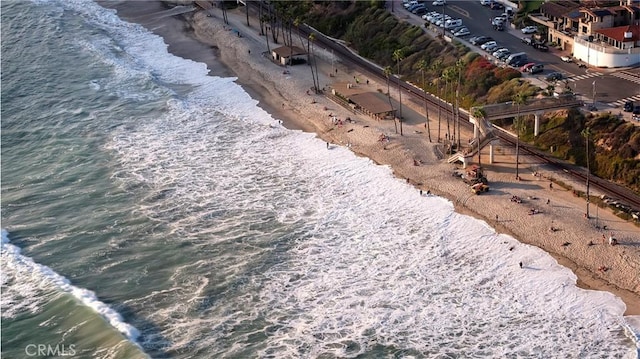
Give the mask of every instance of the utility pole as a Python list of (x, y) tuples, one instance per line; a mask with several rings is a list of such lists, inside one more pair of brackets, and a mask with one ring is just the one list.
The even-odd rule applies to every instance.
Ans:
[(589, 195), (590, 187), (590, 172), (589, 149), (589, 143), (591, 132), (589, 126), (582, 131), (582, 135), (586, 138), (586, 155), (587, 165), (586, 188), (586, 212), (585, 216), (588, 220), (590, 217), (589, 209), (590, 201), (590, 193)]

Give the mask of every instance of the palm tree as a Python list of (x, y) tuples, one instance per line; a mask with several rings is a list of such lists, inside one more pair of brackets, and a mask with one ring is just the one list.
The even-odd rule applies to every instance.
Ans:
[[(265, 28), (264, 33), (266, 41), (267, 49), (269, 54), (271, 53), (269, 44), (268, 27), (267, 23), (268, 19), (268, 15), (264, 14), (260, 19), (261, 19), (261, 23), (264, 24)], [(259, 7), (262, 8), (262, 6)]]
[(587, 204), (586, 211), (586, 219), (590, 218), (589, 215), (589, 211), (590, 197), (589, 193), (590, 185), (590, 172), (589, 149), (589, 141), (592, 133), (589, 127), (587, 127), (580, 132), (584, 138), (585, 136), (586, 144), (586, 158), (587, 166), (586, 189), (586, 200)]
[[(390, 66), (386, 66), (383, 70), (385, 76), (387, 80), (387, 94), (392, 113), (393, 111), (393, 107), (390, 95), (390, 77), (392, 73), (392, 70)], [(394, 121), (395, 133), (398, 133), (397, 126), (395, 119), (395, 114), (394, 117)]]
[[(437, 85), (437, 94), (439, 103), (438, 104), (438, 130), (437, 132), (438, 134), (437, 139), (439, 143), (441, 139), (441, 110), (440, 87), (440, 83), (438, 80)], [(441, 76), (443, 67), (442, 60), (438, 60), (432, 64), (431, 69), (437, 74), (437, 78)]]
[(513, 104), (517, 106), (517, 115), (514, 123), (516, 131), (516, 180), (519, 180), (519, 145), (520, 123), (520, 106), (526, 103), (526, 95), (523, 93), (517, 93), (512, 97)]
[[(475, 119), (479, 122), (480, 120), (485, 121), (486, 116), (486, 112), (484, 108), (482, 107), (474, 107), (473, 110), (472, 114)], [(476, 139), (478, 147), (478, 165), (480, 168), (481, 164), (481, 158), (480, 137), (480, 133), (478, 130)]]
[(249, 1), (251, 0), (247, 0), (246, 4), (245, 5), (245, 12), (247, 24), (250, 28), (249, 13)]
[(402, 99), (401, 95), (400, 62), (403, 58), (404, 60), (404, 55), (401, 49), (396, 49), (393, 53), (393, 60), (396, 61), (398, 73), (398, 82), (399, 104), (399, 115), (398, 119), (400, 124), (400, 135), (403, 136), (402, 117)]
[(317, 72), (317, 63), (315, 60), (313, 45), (315, 38), (315, 33), (311, 33), (308, 37), (309, 41), (310, 55), (312, 71), (312, 75), (314, 86), (314, 90), (317, 94), (319, 91), (319, 80)]
[(456, 63), (456, 69), (458, 77), (457, 81), (456, 96), (456, 118), (457, 128), (458, 138), (457, 136), (458, 144), (458, 149), (462, 148), (461, 147), (461, 142), (460, 121), (460, 117), (459, 98), (459, 94), (461, 78), (461, 74), (464, 67), (464, 63), (462, 59), (459, 59)]
[[(452, 82), (456, 76), (455, 73), (455, 67), (448, 67), (448, 68), (444, 70), (443, 77), (444, 77), (446, 82), (445, 87), (445, 101), (447, 98), (447, 86), (450, 85), (452, 89)], [(451, 141), (453, 140), (451, 136), (450, 121), (450, 116), (447, 116), (447, 136), (450, 143), (452, 143)], [(450, 146), (451, 152), (452, 150), (452, 146)]]
[(417, 64), (422, 76), (422, 87), (424, 94), (425, 115), (426, 117), (426, 126), (429, 142), (431, 142), (430, 127), (429, 121), (428, 104), (426, 91), (425, 76), (425, 71), (426, 71), (428, 67), (427, 62), (423, 59), (421, 59)]

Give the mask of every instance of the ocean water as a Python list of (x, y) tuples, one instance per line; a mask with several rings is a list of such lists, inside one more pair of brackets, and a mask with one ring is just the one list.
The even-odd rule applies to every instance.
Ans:
[(209, 75), (205, 65), (170, 55), (162, 39), (90, 1), (1, 1), (2, 51), (2, 185), (1, 310), (2, 357), (159, 358), (636, 358), (638, 341), (623, 315), (624, 303), (610, 293), (578, 289), (575, 276), (542, 251), (497, 233), (485, 222), (455, 213), (449, 200), (425, 195), (393, 176), (391, 170), (336, 146), (330, 149), (313, 135), (285, 129), (230, 78)]

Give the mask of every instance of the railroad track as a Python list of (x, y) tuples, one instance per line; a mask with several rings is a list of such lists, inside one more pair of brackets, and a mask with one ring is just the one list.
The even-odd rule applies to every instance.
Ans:
[[(344, 46), (305, 25), (300, 25), (299, 30), (305, 37), (314, 32), (316, 36), (315, 45), (331, 51), (340, 57), (342, 61), (382, 81), (386, 81), (386, 77), (381, 67), (362, 58)], [(589, 174), (589, 185), (620, 203), (624, 204), (634, 212), (640, 213), (640, 196), (628, 189), (606, 180)], [(542, 152), (526, 144), (520, 143), (520, 149), (524, 155), (533, 156), (543, 163), (563, 172), (576, 181), (586, 183), (587, 178), (586, 171), (580, 170), (575, 166), (549, 156)], [(431, 108), (440, 109), (444, 115), (454, 116), (452, 106), (445, 101), (431, 94), (426, 94), (411, 84), (400, 80), (400, 87), (410, 96), (421, 101), (427, 100)], [(496, 136), (505, 143), (515, 146), (513, 136), (497, 128)], [(469, 115), (460, 111), (460, 125), (467, 129), (472, 128), (473, 124), (469, 123)], [(253, 5), (259, 5), (249, 2)]]

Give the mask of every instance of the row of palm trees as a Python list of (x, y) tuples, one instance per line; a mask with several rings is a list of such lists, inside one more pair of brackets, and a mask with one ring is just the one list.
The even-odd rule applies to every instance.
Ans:
[[(424, 58), (416, 63), (421, 74), (425, 108), (426, 130), (429, 142), (432, 142), (426, 89), (425, 72), (429, 70), (433, 71), (445, 80), (444, 90), (438, 82), (437, 87), (437, 96), (446, 98), (448, 93), (453, 96), (455, 82), (455, 101), (451, 105), (451, 112), (454, 116), (453, 134), (451, 133), (450, 116), (446, 120), (447, 132), (446, 136), (453, 150), (453, 144), (457, 142), (457, 148), (461, 149), (459, 98), (461, 75), (464, 68), (464, 62), (460, 59), (452, 66), (445, 68), (442, 60), (436, 60), (430, 67)], [(261, 33), (265, 35), (268, 52), (269, 50), (269, 31), (274, 41), (277, 44), (280, 28), (286, 45), (293, 46), (292, 35), (292, 26), (299, 30), (302, 24), (301, 16), (308, 11), (308, 4), (303, 2), (293, 7), (288, 2), (275, 0), (267, 8), (267, 13), (263, 13), (263, 7), (259, 6), (260, 12), (259, 16)], [(519, 161), (520, 133), (523, 126), (520, 116), (520, 108), (528, 101), (525, 93), (516, 93), (512, 98), (512, 104), (517, 106), (517, 115), (514, 120), (514, 127), (516, 131), (516, 162), (515, 177), (519, 180)], [(404, 59), (404, 53), (402, 49), (396, 49), (392, 55), (392, 59), (396, 63), (399, 106), (397, 121), (394, 119), (395, 132), (398, 133), (398, 122), (401, 136), (403, 135), (402, 117), (402, 98), (400, 62)], [(309, 63), (313, 81), (314, 91), (319, 92), (320, 84), (313, 46), (316, 34), (312, 33), (307, 38), (307, 50), (309, 54)], [(587, 218), (589, 215), (589, 142), (591, 135), (591, 129), (587, 128), (581, 132), (586, 139), (587, 163)], [(391, 108), (393, 109), (390, 93), (390, 77), (392, 73), (391, 67), (387, 66), (382, 70), (387, 79), (387, 94)], [(438, 116), (437, 141), (441, 142), (441, 114), (442, 106), (438, 105)], [(483, 108), (474, 108), (474, 117), (484, 120), (486, 113)], [(223, 20), (228, 25), (227, 11), (222, 1)], [(478, 148), (478, 163), (481, 164), (480, 148)], [(304, 44), (300, 30), (298, 32), (300, 42)], [(248, 9), (247, 11), (247, 25), (249, 25)], [(477, 145), (480, 146), (480, 138)]]
[[(455, 87), (455, 103), (451, 104), (455, 120), (453, 128), (453, 135), (451, 132), (450, 117), (447, 115), (447, 134), (446, 138), (453, 144), (457, 138), (457, 147), (460, 148), (459, 96), (459, 90), (462, 71), (464, 67), (464, 63), (461, 59), (453, 66), (445, 69), (442, 60), (437, 60), (430, 67), (425, 59), (420, 59), (417, 64), (419, 71), (421, 72), (426, 124), (427, 135), (430, 143), (432, 142), (426, 88), (425, 72), (429, 70), (435, 71), (441, 77), (445, 79), (444, 93), (446, 98), (448, 88), (452, 94), (454, 90), (454, 82), (457, 80)], [(402, 49), (398, 49), (393, 52), (392, 58), (396, 62), (397, 70), (397, 76), (396, 76), (398, 88), (399, 109), (397, 118), (400, 126), (400, 135), (403, 136), (402, 119), (402, 99), (400, 62), (405, 58)], [(386, 66), (382, 71), (387, 79), (387, 94), (391, 108), (393, 108), (390, 93), (390, 78), (393, 72), (390, 66)], [(438, 118), (437, 141), (441, 142), (441, 124), (442, 106), (438, 106)], [(438, 97), (440, 97), (441, 86), (437, 83)], [(394, 125), (396, 133), (398, 133), (398, 127), (394, 118)], [(456, 137), (456, 130), (458, 134)]]

